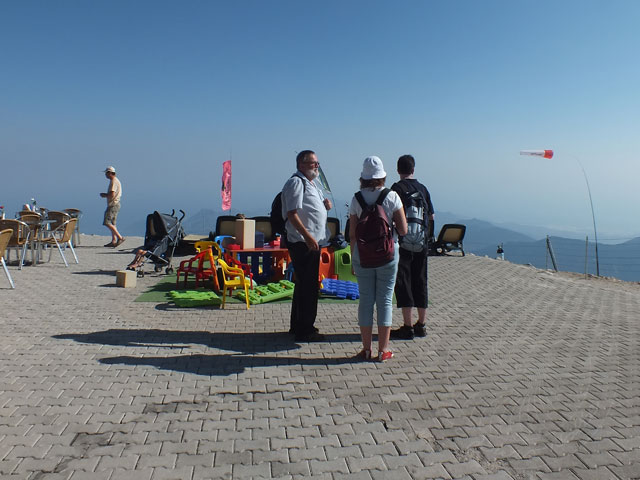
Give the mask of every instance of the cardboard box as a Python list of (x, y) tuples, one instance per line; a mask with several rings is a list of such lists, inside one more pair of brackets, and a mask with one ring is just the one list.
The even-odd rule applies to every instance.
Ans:
[(116, 285), (120, 287), (128, 288), (132, 288), (136, 287), (136, 281), (137, 275), (135, 271), (129, 270), (122, 271), (116, 271)]
[(240, 244), (242, 249), (250, 249), (255, 248), (255, 220), (247, 219), (237, 219), (235, 226), (235, 235), (237, 243)]

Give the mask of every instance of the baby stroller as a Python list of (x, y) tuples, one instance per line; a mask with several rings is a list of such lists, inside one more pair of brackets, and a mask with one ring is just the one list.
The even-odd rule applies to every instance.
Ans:
[(169, 274), (173, 272), (173, 268), (171, 264), (175, 248), (184, 237), (186, 233), (181, 225), (186, 213), (182, 210), (178, 210), (182, 214), (180, 218), (176, 218), (174, 209), (171, 214), (161, 214), (157, 210), (147, 216), (145, 239), (144, 245), (137, 250), (135, 260), (126, 268), (130, 270), (137, 270), (137, 277), (144, 277), (144, 272), (143, 267), (147, 259), (153, 263), (155, 272), (159, 272), (165, 267), (165, 273)]

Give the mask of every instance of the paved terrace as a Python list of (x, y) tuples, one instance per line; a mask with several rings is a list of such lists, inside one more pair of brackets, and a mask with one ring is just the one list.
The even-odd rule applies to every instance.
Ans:
[(134, 298), (161, 278), (154, 274), (138, 280), (137, 289), (116, 288), (114, 273), (132, 258), (130, 250), (141, 239), (130, 239), (118, 250), (99, 248), (108, 238), (85, 236), (78, 251), (81, 263), (66, 269), (55, 251), (52, 263), (11, 271), (18, 289), (11, 291), (3, 277), (0, 282), (0, 477), (27, 479), (158, 479), (253, 478), (391, 479), (428, 478), (459, 479), (640, 479), (640, 285), (552, 273), (486, 258), (450, 256), (430, 259), (431, 300), (428, 338), (392, 343), (397, 357), (385, 364), (354, 363), (348, 358), (359, 351), (355, 305), (321, 304), (318, 325), (331, 341), (323, 344), (295, 344), (287, 334), (290, 305), (263, 305), (247, 311), (237, 304), (224, 311), (209, 308), (180, 309), (168, 304), (134, 303)]

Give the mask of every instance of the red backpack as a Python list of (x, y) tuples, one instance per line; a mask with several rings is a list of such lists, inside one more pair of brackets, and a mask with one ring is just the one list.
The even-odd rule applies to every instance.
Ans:
[(357, 222), (355, 231), (357, 247), (360, 259), (360, 265), (365, 268), (372, 268), (379, 267), (388, 263), (394, 259), (394, 243), (391, 224), (382, 206), (383, 202), (390, 190), (386, 188), (381, 191), (374, 205), (367, 205), (360, 191), (354, 195), (362, 208), (362, 212)]

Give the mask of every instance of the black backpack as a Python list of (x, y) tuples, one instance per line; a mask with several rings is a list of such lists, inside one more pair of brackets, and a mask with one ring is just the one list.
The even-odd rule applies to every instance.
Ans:
[[(278, 234), (286, 238), (286, 231), (285, 226), (286, 222), (286, 218), (282, 216), (282, 191), (280, 191), (275, 197), (272, 202), (270, 216), (270, 220), (272, 232), (273, 235)], [(300, 175), (295, 174), (291, 177), (297, 177), (301, 179), (303, 183), (303, 191), (306, 191), (306, 184)]]

